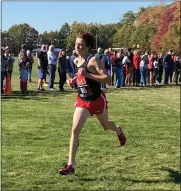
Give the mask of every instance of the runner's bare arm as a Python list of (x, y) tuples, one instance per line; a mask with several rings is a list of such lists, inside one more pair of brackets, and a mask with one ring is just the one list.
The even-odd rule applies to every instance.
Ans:
[(72, 87), (73, 85), (76, 81), (76, 77), (72, 78), (74, 79), (70, 79), (66, 81), (68, 85), (68, 86)]
[(81, 68), (79, 69), (78, 74), (81, 75), (82, 75), (88, 78), (98, 81), (98, 82), (111, 83), (111, 78), (107, 73), (105, 69), (103, 63), (102, 65), (101, 61), (94, 57), (92, 57), (89, 62), (89, 66), (90, 66), (95, 70), (93, 71), (97, 71), (95, 72), (99, 74), (88, 73), (85, 69)]

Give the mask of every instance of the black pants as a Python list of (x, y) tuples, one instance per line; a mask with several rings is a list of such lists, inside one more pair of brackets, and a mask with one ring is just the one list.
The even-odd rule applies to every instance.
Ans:
[(126, 75), (126, 67), (123, 67), (123, 85), (121, 86), (125, 87), (125, 83)]
[(176, 70), (175, 71), (175, 81), (177, 85), (178, 83), (178, 78), (180, 75), (180, 71)]
[(172, 83), (173, 70), (170, 68), (166, 67), (165, 69), (164, 67), (165, 72), (164, 83), (167, 84), (168, 84), (168, 80), (170, 79), (170, 83)]
[(5, 74), (7, 72), (2, 72), (1, 70), (1, 93), (3, 93), (3, 86)]
[(56, 65), (51, 65), (49, 64), (50, 80), (49, 81), (49, 88), (53, 88), (54, 86), (55, 75), (56, 69)]
[(154, 82), (158, 81), (158, 79), (159, 69), (157, 68), (154, 69), (153, 82), (156, 83)]
[(160, 84), (162, 80), (163, 70), (163, 66), (159, 66), (158, 71), (158, 81)]
[(66, 77), (66, 73), (67, 72), (58, 70), (59, 76), (59, 89), (61, 90), (65, 89), (63, 87), (65, 83), (67, 78)]
[(136, 85), (134, 84), (139, 85), (140, 81), (140, 69), (133, 69), (133, 85)]
[(111, 83), (113, 83), (110, 85), (114, 86), (114, 80), (115, 68), (113, 66), (112, 71), (112, 79)]

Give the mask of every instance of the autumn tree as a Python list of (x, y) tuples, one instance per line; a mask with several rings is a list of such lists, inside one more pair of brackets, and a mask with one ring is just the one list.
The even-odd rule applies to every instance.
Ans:
[(163, 36), (168, 32), (169, 28), (169, 27), (173, 22), (174, 17), (174, 13), (176, 9), (177, 8), (175, 4), (171, 6), (170, 6), (165, 9), (163, 13), (160, 17), (159, 24), (156, 32), (154, 36), (151, 48), (156, 51), (157, 50), (161, 50), (162, 48), (163, 41), (162, 40)]

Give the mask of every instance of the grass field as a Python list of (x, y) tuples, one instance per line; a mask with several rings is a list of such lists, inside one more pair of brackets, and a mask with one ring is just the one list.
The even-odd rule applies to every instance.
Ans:
[(110, 190), (180, 190), (181, 177), (180, 170), (180, 87), (174, 85), (170, 86), (155, 88), (143, 88), (135, 87), (125, 88), (118, 90), (111, 87), (107, 90), (107, 94), (110, 118), (123, 127), (127, 136), (127, 143), (124, 148), (120, 148), (117, 138), (113, 132), (103, 130), (94, 117), (89, 118), (81, 133), (79, 150), (77, 155), (76, 172), (74, 176), (61, 176), (57, 173), (58, 169), (66, 164), (67, 159), (73, 112), (76, 92), (67, 87), (68, 93), (52, 92), (47, 91), (42, 93), (36, 91), (36, 85), (37, 77), (35, 64), (33, 74), (33, 82), (29, 84), (30, 93), (27, 95), (21, 95), (19, 91), (19, 84), (17, 64), (16, 62), (12, 80), (13, 94), (9, 96), (2, 95), (2, 190)]

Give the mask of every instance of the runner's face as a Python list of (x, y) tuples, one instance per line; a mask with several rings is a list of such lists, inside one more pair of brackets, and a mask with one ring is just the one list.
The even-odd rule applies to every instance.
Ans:
[(84, 55), (88, 54), (89, 50), (90, 47), (87, 47), (85, 41), (81, 38), (77, 38), (75, 44), (75, 50), (77, 55)]

